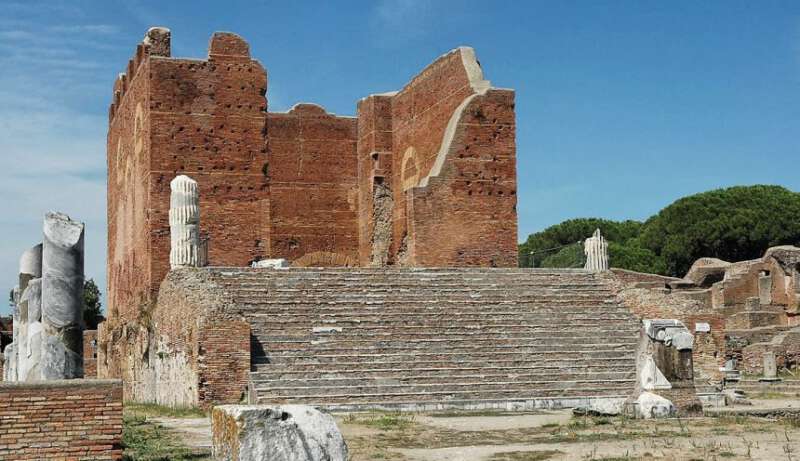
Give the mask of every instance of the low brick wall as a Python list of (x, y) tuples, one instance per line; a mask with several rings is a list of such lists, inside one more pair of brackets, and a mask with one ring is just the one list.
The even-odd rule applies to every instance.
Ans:
[(63, 380), (26, 383), (0, 383), (0, 460), (118, 460), (122, 458), (122, 403), (123, 399), (122, 382), (118, 380)]

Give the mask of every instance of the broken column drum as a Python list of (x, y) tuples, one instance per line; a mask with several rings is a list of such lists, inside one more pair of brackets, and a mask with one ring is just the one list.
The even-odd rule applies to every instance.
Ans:
[(606, 270), (609, 268), (608, 245), (598, 227), (592, 236), (584, 241), (584, 251), (586, 258), (585, 269), (595, 272)]
[(27, 317), (26, 332), (24, 340), (19, 343), (18, 356), (17, 381), (36, 381), (42, 379), (40, 366), (41, 354), (42, 335), (43, 327), (41, 321), (41, 309), (42, 303), (41, 299), (42, 279), (37, 278), (29, 281), (28, 285), (22, 297), (22, 302), (25, 302), (27, 307)]
[[(14, 288), (13, 295), (14, 310), (13, 317), (13, 343), (7, 349), (4, 355), (6, 363), (4, 374), (4, 379), (8, 381), (19, 381), (24, 380), (27, 373), (28, 364), (27, 359), (27, 348), (29, 333), (29, 326), (31, 322), (38, 321), (40, 309), (40, 285), (42, 253), (42, 245), (39, 244), (23, 252), (19, 262), (18, 285)], [(31, 304), (34, 309), (32, 315), (28, 312)]]
[(184, 266), (195, 267), (200, 266), (199, 214), (199, 196), (197, 182), (185, 175), (179, 175), (172, 180), (170, 184), (171, 191), (169, 217), (171, 242), (170, 255), (170, 267), (175, 268)]
[(40, 364), (42, 380), (79, 378), (83, 377), (83, 297), (84, 275), (84, 224), (73, 220), (65, 214), (49, 212), (45, 215), (44, 226), (44, 238), (42, 256), (42, 339)]

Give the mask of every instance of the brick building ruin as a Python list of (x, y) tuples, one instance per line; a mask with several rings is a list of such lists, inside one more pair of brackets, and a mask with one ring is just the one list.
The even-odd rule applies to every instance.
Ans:
[[(593, 270), (517, 268), (517, 242), (514, 91), (490, 87), (471, 48), (458, 48), (437, 59), (399, 91), (368, 96), (357, 103), (357, 117), (334, 116), (316, 104), (298, 104), (286, 113), (267, 112), (267, 71), (250, 56), (248, 43), (232, 33), (214, 33), (206, 60), (171, 58), (169, 30), (151, 28), (116, 83), (108, 121), (108, 318), (97, 331), (97, 376), (123, 378), (127, 398), (176, 406), (247, 402), (297, 402), (341, 409), (366, 408), (435, 409), (449, 407), (532, 408), (663, 400), (665, 395), (685, 413), (699, 409), (695, 384), (719, 383), (731, 348), (729, 314), (752, 323), (763, 317), (782, 322), (778, 314), (739, 313), (735, 299), (766, 295), (766, 281), (742, 282), (731, 274), (719, 279), (725, 290), (699, 282), (607, 268), (607, 248), (600, 239), (592, 248), (599, 262)], [(798, 306), (792, 268), (773, 252), (762, 261), (731, 272), (772, 276), (770, 302)], [(182, 233), (171, 236), (183, 246), (184, 263), (170, 265), (170, 183), (184, 187)], [(280, 270), (252, 267), (257, 261), (287, 259), (291, 268)], [(684, 339), (679, 349), (664, 340), (663, 331)]]
[(209, 266), (245, 266), (265, 258), (286, 258), (295, 266), (517, 266), (517, 248), (514, 91), (489, 86), (471, 48), (459, 48), (439, 58), (398, 92), (368, 96), (357, 103), (357, 117), (337, 116), (314, 104), (298, 104), (286, 113), (267, 112), (267, 73), (259, 62), (251, 58), (247, 42), (232, 33), (214, 33), (206, 60), (170, 57), (170, 31), (153, 27), (115, 83), (113, 101), (109, 110), (108, 157), (108, 269), (109, 317), (121, 320), (133, 319), (154, 300), (158, 287), (169, 269), (169, 180), (184, 173), (199, 183)]

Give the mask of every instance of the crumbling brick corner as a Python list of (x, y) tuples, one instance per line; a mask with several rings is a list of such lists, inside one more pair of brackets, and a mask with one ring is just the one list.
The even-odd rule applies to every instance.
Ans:
[[(203, 269), (182, 268), (171, 271), (162, 283), (157, 302), (137, 323), (126, 326), (118, 337), (101, 339), (101, 351), (111, 345), (114, 349), (112, 353), (102, 352), (101, 365), (106, 355), (117, 358), (114, 371), (122, 375), (126, 393), (130, 400), (174, 407), (194, 407), (209, 408), (214, 405), (228, 403), (239, 403), (247, 399), (250, 365), (250, 326), (239, 314), (233, 311), (224, 297), (223, 288), (209, 279)], [(100, 328), (101, 337), (105, 337), (104, 329)]]

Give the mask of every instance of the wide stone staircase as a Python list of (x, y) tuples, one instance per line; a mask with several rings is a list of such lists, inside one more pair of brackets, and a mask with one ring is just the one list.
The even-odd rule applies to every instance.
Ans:
[(635, 376), (635, 350), (640, 326), (636, 318), (616, 301), (610, 286), (602, 278), (582, 270), (468, 268), (440, 269), (295, 268), (284, 270), (226, 268), (208, 268), (252, 325), (251, 398), (259, 403), (302, 403), (333, 409), (361, 409), (522, 408), (565, 407), (586, 404), (589, 398), (625, 398), (633, 391)]

